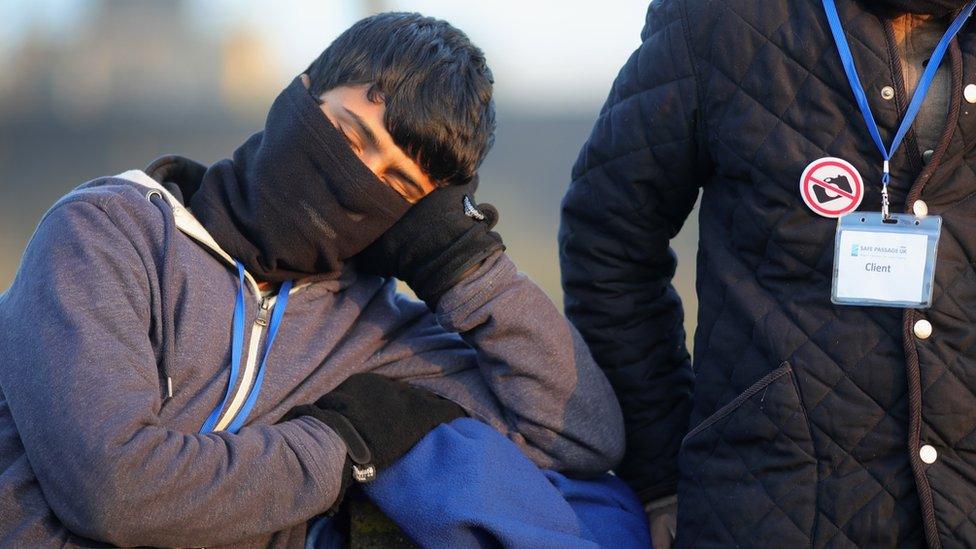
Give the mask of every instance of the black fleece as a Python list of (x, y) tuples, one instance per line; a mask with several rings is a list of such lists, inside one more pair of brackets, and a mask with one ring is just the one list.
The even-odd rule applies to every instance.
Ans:
[(331, 124), (300, 80), (296, 78), (277, 98), (270, 109), (264, 131), (255, 134), (229, 158), (216, 163), (206, 171), (199, 190), (190, 198), (190, 207), (199, 220), (229, 254), (242, 262), (251, 273), (262, 280), (279, 281), (311, 275), (338, 272), (344, 260), (358, 253), (381, 235), (407, 211), (409, 203), (377, 178), (358, 158), (336, 128)]

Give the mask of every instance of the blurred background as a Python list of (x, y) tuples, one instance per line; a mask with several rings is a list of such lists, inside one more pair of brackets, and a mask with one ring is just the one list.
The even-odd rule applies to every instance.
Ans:
[[(462, 29), (484, 50), (495, 75), (498, 124), (495, 146), (483, 166), (479, 200), (495, 203), (502, 215), (499, 228), (515, 261), (562, 306), (556, 240), (560, 201), (570, 180), (571, 167), (592, 126), (618, 69), (638, 45), (648, 0), (497, 0), (476, 2), (452, 0), (3, 0), (0, 4), (0, 293), (12, 282), (22, 252), (41, 215), (65, 192), (91, 178), (143, 167), (163, 153), (179, 153), (208, 164), (227, 156), (250, 134), (262, 128), (264, 115), (277, 93), (347, 27), (360, 18), (383, 10), (415, 11), (442, 18)], [(679, 256), (678, 288), (685, 300), (689, 328), (695, 323), (694, 256), (697, 240), (697, 220), (690, 219), (674, 243)]]

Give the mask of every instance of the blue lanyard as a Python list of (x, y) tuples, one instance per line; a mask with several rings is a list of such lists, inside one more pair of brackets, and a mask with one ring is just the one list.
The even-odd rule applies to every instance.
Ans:
[(865, 92), (859, 78), (848, 42), (838, 15), (834, 0), (823, 0), (827, 18), (852, 90), (869, 131), (883, 158), (882, 193), (882, 208), (884, 217), (889, 218), (888, 187), (890, 176), (889, 163), (915, 119), (922, 105), (934, 78), (951, 42), (960, 31), (968, 18), (976, 8), (976, 0), (971, 1), (954, 20), (935, 49), (920, 79), (901, 124), (896, 133), (889, 149), (885, 147)]
[[(245, 325), (245, 270), (241, 263), (237, 262), (239, 285), (233, 321), (230, 375), (223, 400), (211, 413), (201, 428), (200, 433), (208, 433), (212, 431), (231, 396), (239, 374), (243, 352)], [(266, 363), (281, 323), (293, 284), (292, 279), (284, 282), (279, 290), (277, 302), (270, 320), (265, 350), (252, 388), (243, 406), (226, 430), (235, 434), (240, 428), (253, 408), (260, 392), (264, 377)]]

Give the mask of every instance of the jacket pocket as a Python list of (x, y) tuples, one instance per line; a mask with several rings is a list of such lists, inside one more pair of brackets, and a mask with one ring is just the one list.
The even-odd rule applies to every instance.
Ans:
[(682, 476), (679, 484), (678, 545), (690, 547), (713, 546), (758, 546), (801, 547), (811, 545), (816, 505), (817, 467), (809, 425), (790, 364), (784, 363), (694, 428), (683, 440), (679, 460)]

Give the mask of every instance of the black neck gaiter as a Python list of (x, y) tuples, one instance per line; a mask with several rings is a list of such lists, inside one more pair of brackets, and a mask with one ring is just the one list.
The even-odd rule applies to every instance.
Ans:
[(969, 2), (962, 0), (864, 0), (865, 5), (878, 11), (887, 14), (902, 14), (907, 13), (927, 15), (933, 15), (939, 17), (945, 16), (964, 7)]
[(333, 126), (300, 80), (296, 78), (277, 98), (270, 109), (264, 130), (254, 135), (235, 152), (232, 160), (223, 160), (208, 168), (198, 191), (193, 194), (189, 207), (219, 245), (260, 280), (279, 281), (313, 275), (339, 272), (343, 261), (357, 254), (387, 231), (409, 208), (409, 203), (375, 176), (357, 157), (337, 129)]

